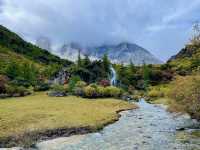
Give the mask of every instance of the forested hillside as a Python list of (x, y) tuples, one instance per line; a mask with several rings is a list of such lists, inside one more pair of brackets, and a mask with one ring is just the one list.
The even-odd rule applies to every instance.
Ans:
[(27, 89), (32, 87), (38, 89), (48, 89), (46, 82), (60, 70), (61, 68), (70, 66), (72, 64), (70, 61), (62, 59), (32, 44), (25, 41), (20, 37), (6, 28), (0, 25), (0, 93), (1, 97), (14, 96), (26, 95), (30, 93)]
[(14, 52), (20, 54), (29, 59), (38, 63), (47, 64), (51, 64), (56, 63), (66, 65), (70, 64), (70, 62), (66, 60), (61, 59), (58, 57), (49, 53), (47, 50), (40, 49), (40, 48), (32, 44), (25, 41), (20, 37), (16, 34), (12, 32), (6, 28), (0, 25), (0, 43), (1, 49), (4, 48), (8, 48), (5, 50)]

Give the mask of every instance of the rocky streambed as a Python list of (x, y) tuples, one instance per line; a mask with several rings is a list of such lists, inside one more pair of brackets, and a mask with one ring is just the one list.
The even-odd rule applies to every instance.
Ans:
[(48, 141), (46, 141), (36, 144), (36, 149), (43, 150), (176, 150), (200, 150), (200, 138), (198, 135), (200, 134), (199, 125), (195, 120), (191, 120), (188, 116), (179, 116), (170, 113), (165, 110), (165, 108), (159, 106), (146, 103), (143, 99), (138, 104), (140, 108), (139, 109), (127, 111), (122, 113), (120, 120), (115, 123), (104, 128), (101, 132), (75, 136), (70, 137), (66, 138), (60, 138)]

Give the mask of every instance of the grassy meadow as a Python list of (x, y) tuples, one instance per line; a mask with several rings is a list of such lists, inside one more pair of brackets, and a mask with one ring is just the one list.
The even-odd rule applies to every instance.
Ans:
[(37, 94), (25, 97), (5, 99), (6, 100), (0, 100), (0, 139), (17, 136), (29, 132), (44, 132), (47, 130), (52, 130), (62, 128), (72, 128), (89, 127), (94, 130), (103, 127), (104, 125), (117, 120), (119, 116), (117, 112), (121, 110), (136, 108), (136, 106), (132, 104), (122, 101), (114, 99), (85, 99), (73, 96), (57, 98), (58, 97), (49, 97), (44, 93), (37, 93)]

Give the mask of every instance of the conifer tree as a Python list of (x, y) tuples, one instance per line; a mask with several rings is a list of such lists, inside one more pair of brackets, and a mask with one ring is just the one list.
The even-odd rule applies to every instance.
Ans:
[(82, 63), (80, 51), (79, 49), (78, 56), (77, 65), (79, 69), (81, 67)]
[(143, 71), (144, 85), (144, 89), (147, 90), (149, 85), (149, 81), (150, 71), (148, 65), (145, 64), (145, 61), (143, 64)]
[(108, 54), (104, 54), (102, 60), (103, 70), (105, 79), (106, 77), (107, 79), (110, 73), (110, 66), (111, 64), (109, 59), (107, 55)]

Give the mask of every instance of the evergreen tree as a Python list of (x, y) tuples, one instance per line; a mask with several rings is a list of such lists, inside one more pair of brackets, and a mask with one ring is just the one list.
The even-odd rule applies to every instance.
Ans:
[(120, 82), (120, 86), (123, 88), (127, 89), (128, 85), (130, 84), (127, 76), (127, 67), (126, 67), (122, 64), (121, 64), (118, 69), (117, 73), (119, 82)]
[(130, 72), (134, 74), (136, 72), (136, 68), (133, 62), (132, 61), (131, 59), (130, 61), (130, 65), (129, 66)]
[(144, 62), (143, 67), (143, 71), (144, 85), (144, 89), (147, 90), (149, 85), (149, 82), (150, 78), (149, 80), (150, 76), (150, 71), (148, 65), (147, 66)]
[(78, 68), (80, 68), (82, 66), (82, 62), (81, 57), (80, 50), (79, 50), (77, 63)]
[(105, 78), (109, 78), (108, 77), (110, 73), (110, 66), (111, 64), (109, 59), (107, 55), (108, 54), (104, 54), (103, 59), (102, 57), (102, 62), (103, 68), (102, 66), (103, 70), (103, 73)]
[(14, 79), (19, 76), (20, 66), (15, 62), (11, 62), (8, 66), (6, 70), (6, 72), (7, 76), (13, 80)]
[(85, 58), (83, 60), (83, 68), (87, 68), (91, 63), (91, 62), (88, 55), (85, 55)]
[(128, 70), (127, 75), (126, 75), (129, 81), (129, 85), (134, 86), (136, 85), (136, 77), (135, 79), (137, 69), (131, 60), (130, 63), (128, 66)]

